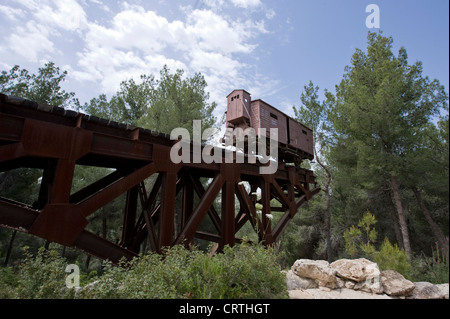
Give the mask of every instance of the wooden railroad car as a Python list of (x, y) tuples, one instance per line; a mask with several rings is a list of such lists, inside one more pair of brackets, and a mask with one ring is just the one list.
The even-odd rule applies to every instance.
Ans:
[(311, 129), (295, 120), (279, 110), (264, 101), (260, 99), (252, 100), (250, 93), (241, 89), (232, 91), (227, 97), (227, 109), (226, 116), (227, 128), (240, 128), (244, 130), (250, 127), (255, 129), (256, 133), (261, 128), (265, 128), (269, 137), (269, 128), (278, 128), (279, 160), (286, 162), (293, 162), (298, 164), (304, 159), (312, 160), (314, 158), (313, 143), (313, 133)]

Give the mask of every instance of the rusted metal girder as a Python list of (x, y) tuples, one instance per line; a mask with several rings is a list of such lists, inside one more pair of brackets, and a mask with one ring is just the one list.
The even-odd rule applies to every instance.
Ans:
[[(35, 235), (53, 242), (75, 247), (101, 259), (108, 259), (117, 264), (122, 257), (129, 259), (138, 255), (143, 242), (147, 239), (153, 251), (160, 252), (165, 247), (180, 244), (191, 245), (196, 238), (216, 242), (218, 250), (240, 241), (235, 234), (248, 222), (253, 227), (260, 241), (270, 246), (281, 236), (282, 232), (301, 206), (319, 191), (316, 187), (313, 172), (281, 164), (277, 172), (271, 175), (259, 175), (260, 164), (238, 163), (171, 163), (170, 151), (175, 142), (167, 135), (90, 116), (64, 109), (0, 95), (0, 173), (23, 167), (39, 168), (43, 171), (39, 195), (31, 206), (0, 197), (0, 225)], [(86, 230), (89, 216), (126, 192), (121, 241), (113, 243)], [(110, 174), (75, 192), (72, 188), (76, 165), (112, 168)], [(201, 229), (202, 221), (210, 219), (214, 230), (207, 232)], [(277, 211), (281, 215), (276, 224), (272, 226), (271, 213)], [(264, 205), (260, 215), (255, 207), (257, 202)], [(154, 181), (150, 190), (147, 180), (153, 177)], [(252, 192), (247, 191), (242, 182), (247, 182)], [(253, 193), (259, 188), (261, 192), (260, 199)], [(271, 208), (274, 199), (280, 204)], [(220, 200), (219, 207), (213, 204)], [(177, 197), (182, 202), (177, 205)]]

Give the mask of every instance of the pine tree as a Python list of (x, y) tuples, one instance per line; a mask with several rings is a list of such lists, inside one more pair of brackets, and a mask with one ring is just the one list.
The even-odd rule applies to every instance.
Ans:
[(407, 159), (420, 145), (420, 136), (424, 134), (425, 129), (440, 110), (447, 107), (447, 96), (444, 89), (436, 79), (432, 81), (422, 75), (422, 65), (420, 61), (412, 65), (408, 64), (406, 50), (402, 47), (396, 57), (392, 51), (393, 38), (369, 32), (367, 52), (357, 49), (352, 58), (350, 66), (346, 67), (344, 77), (336, 89), (336, 96), (329, 95), (329, 102), (332, 107), (330, 117), (337, 134), (337, 145), (344, 146), (354, 152), (355, 162), (359, 175), (374, 180), (378, 177), (382, 180), (376, 183), (389, 185), (399, 221), (405, 252), (411, 257), (411, 248), (407, 221), (402, 200), (402, 189), (406, 187), (409, 181), (415, 174), (413, 167), (408, 167)]

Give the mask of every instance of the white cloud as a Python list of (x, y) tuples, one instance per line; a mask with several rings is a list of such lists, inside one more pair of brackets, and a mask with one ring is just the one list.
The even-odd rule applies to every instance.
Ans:
[(99, 0), (80, 0), (83, 6), (89, 6), (92, 4), (96, 5), (97, 6), (101, 9), (106, 12), (111, 12), (111, 9), (107, 6), (109, 5), (104, 4), (103, 1)]
[[(12, 66), (6, 63), (0, 61), (0, 70), (9, 70), (13, 67)], [(2, 49), (3, 48), (0, 48), (0, 54)]]
[(22, 56), (29, 61), (34, 62), (38, 62), (41, 53), (52, 53), (56, 52), (53, 42), (49, 40), (49, 30), (43, 26), (31, 20), (27, 22), (24, 26), (19, 26), (14, 33), (13, 33), (6, 39), (8, 48), (16, 54)]
[(231, 1), (235, 6), (243, 8), (254, 8), (258, 7), (262, 4), (261, 1), (262, 0), (231, 0)]
[(87, 24), (86, 14), (83, 8), (74, 0), (67, 0), (63, 1), (54, 1), (51, 4), (43, 5), (36, 15), (37, 18), (44, 23), (52, 25), (55, 27), (63, 30), (74, 31), (85, 28)]
[(202, 49), (208, 51), (218, 51), (227, 54), (240, 52), (249, 53), (255, 48), (244, 41), (251, 36), (239, 23), (231, 24), (222, 17), (211, 11), (205, 10), (196, 10), (190, 14), (188, 20), (187, 32), (196, 38), (196, 44)]
[(37, 62), (41, 60), (52, 60), (51, 54), (57, 53), (61, 54), (60, 50), (56, 49), (53, 38), (61, 35), (61, 31), (73, 31), (80, 32), (87, 24), (86, 14), (81, 6), (74, 0), (57, 1), (53, 0), (40, 1), (36, 0), (13, 0), (23, 8), (16, 8), (4, 6), (0, 7), (1, 12), (9, 15), (10, 20), (14, 20), (27, 21), (23, 24), (18, 24), (12, 32), (6, 37), (6, 41), (9, 51), (24, 57), (28, 61), (33, 62)]
[(32, 17), (37, 21), (47, 26), (64, 30), (74, 31), (86, 27), (87, 20), (85, 11), (78, 3), (76, 0), (66, 0), (62, 1), (58, 0), (47, 0), (43, 1), (35, 0), (14, 0), (18, 3), (25, 7), (32, 13)]
[[(212, 10), (217, 12), (220, 11), (225, 8), (235, 7), (254, 10), (263, 7), (261, 0), (230, 0), (232, 1), (226, 0), (228, 1), (222, 0), (202, 0), (202, 2)], [(243, 13), (242, 11), (241, 14)]]
[[(140, 6), (124, 4), (123, 9), (115, 15), (109, 26), (102, 25), (95, 23), (89, 23), (84, 39), (86, 44), (84, 49), (78, 53), (78, 65), (81, 70), (72, 74), (79, 80), (87, 80), (100, 81), (103, 90), (107, 93), (114, 93), (122, 80), (132, 77), (137, 78), (140, 74), (151, 73), (158, 75), (160, 69), (166, 64), (173, 70), (180, 68), (184, 69), (187, 75), (196, 72), (203, 72), (211, 90), (219, 90), (222, 100), (226, 91), (232, 87), (234, 82), (245, 82), (246, 78), (241, 72), (246, 67), (235, 55), (249, 54), (255, 49), (256, 45), (249, 42), (259, 34), (267, 32), (262, 22), (255, 22), (248, 20), (241, 22), (221, 16), (210, 10), (186, 9), (185, 13), (185, 20), (176, 20), (170, 21), (151, 10), (145, 10)], [(213, 99), (215, 94), (210, 94)]]
[(172, 24), (165, 18), (152, 11), (144, 11), (141, 7), (125, 5), (124, 10), (115, 15), (109, 28), (95, 23), (89, 23), (88, 30), (85, 35), (85, 47), (82, 52), (78, 52), (78, 66), (83, 70), (73, 74), (77, 80), (91, 80), (100, 82), (104, 93), (112, 93), (116, 92), (121, 81), (131, 78), (137, 78), (142, 74), (158, 74), (159, 70), (166, 64), (171, 67), (181, 68), (185, 66), (182, 62), (163, 56), (164, 49), (178, 38), (184, 38), (179, 33), (184, 27), (177, 22)]
[(276, 12), (272, 9), (268, 9), (266, 12), (266, 18), (268, 19), (272, 19), (276, 16)]
[(253, 75), (248, 87), (249, 92), (251, 92), (253, 97), (262, 97), (267, 98), (276, 94), (282, 89), (280, 86), (280, 81), (277, 79), (270, 78), (262, 74), (257, 73)]
[(7, 7), (9, 6), (0, 5), (0, 13), (4, 14), (8, 19), (15, 21), (19, 19), (20, 18), (24, 18), (25, 14), (23, 10), (15, 8)]
[(203, 0), (204, 3), (211, 8), (219, 8), (223, 6), (224, 4), (224, 0)]
[(115, 16), (112, 22), (112, 27), (110, 28), (93, 23), (89, 25), (89, 30), (86, 35), (85, 40), (88, 48), (106, 48), (111, 47), (126, 50), (132, 48), (142, 50), (146, 52), (159, 52), (166, 46), (166, 42), (168, 26), (168, 21), (163, 17), (157, 16), (153, 11), (140, 12), (129, 10), (121, 12)]
[[(54, 61), (54, 55), (67, 56), (64, 69), (69, 71), (69, 79), (76, 80), (86, 87), (86, 83), (95, 83), (90, 93), (85, 94), (92, 97), (100, 93), (112, 94), (116, 92), (121, 82), (132, 77), (137, 80), (141, 74), (153, 74), (157, 77), (164, 64), (172, 70), (183, 69), (187, 77), (201, 71), (207, 81), (211, 99), (219, 103), (218, 113), (225, 111), (225, 96), (236, 87), (252, 88), (266, 87), (274, 83), (262, 77), (257, 78), (254, 66), (243, 62), (254, 53), (258, 45), (257, 39), (259, 35), (268, 33), (263, 20), (255, 22), (249, 9), (241, 17), (230, 13), (226, 10), (236, 11), (235, 7), (255, 9), (264, 8), (260, 0), (200, 0), (195, 3), (203, 6), (178, 7), (179, 12), (170, 16), (162, 15), (159, 11), (144, 9), (144, 5), (130, 4), (124, 1), (118, 4), (119, 10), (114, 13), (115, 7), (105, 9), (105, 1), (97, 0), (10, 0), (16, 5), (6, 6), (0, 5), (0, 15), (8, 15), (14, 26), (3, 40), (7, 48), (0, 48), (0, 54), (21, 54), (27, 61), (38, 62), (43, 59)], [(73, 51), (69, 52), (66, 48), (58, 47), (62, 42), (70, 46)], [(268, 20), (276, 14), (272, 11), (265, 14)], [(22, 26), (18, 21), (27, 21)], [(99, 20), (99, 9), (103, 14)]]
[(194, 69), (199, 71), (203, 73), (211, 74), (226, 74), (230, 77), (235, 77), (238, 75), (237, 70), (241, 64), (237, 61), (218, 52), (210, 52), (199, 50), (194, 49), (189, 53), (191, 60), (190, 66)]

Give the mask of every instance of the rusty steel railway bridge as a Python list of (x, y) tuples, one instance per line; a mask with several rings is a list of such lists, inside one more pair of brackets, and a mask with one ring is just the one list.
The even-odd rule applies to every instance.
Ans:
[[(100, 259), (107, 259), (117, 264), (122, 257), (130, 259), (138, 255), (142, 244), (147, 238), (152, 251), (161, 252), (162, 248), (180, 244), (188, 246), (197, 238), (213, 242), (219, 250), (240, 241), (235, 235), (248, 221), (254, 229), (260, 241), (270, 246), (278, 239), (289, 222), (304, 203), (319, 192), (313, 172), (280, 162), (277, 172), (271, 175), (260, 175), (259, 170), (261, 164), (239, 163), (172, 163), (169, 154), (175, 142), (167, 135), (136, 127), (126, 125), (77, 112), (0, 94), (0, 173), (20, 168), (36, 168), (42, 171), (39, 193), (32, 206), (6, 198), (0, 193), (0, 226), (35, 235), (49, 241), (76, 248)], [(122, 194), (126, 194), (120, 242), (112, 242), (89, 231), (87, 218)], [(77, 191), (73, 191), (72, 186), (76, 165), (111, 168), (110, 174)], [(214, 226), (214, 232), (200, 231), (202, 220), (209, 218)], [(266, 216), (273, 211), (280, 212), (281, 217), (275, 225)], [(213, 204), (217, 197), (221, 197), (220, 209), (216, 209)], [(264, 206), (259, 215), (254, 205), (258, 202)], [(201, 177), (212, 180), (205, 189)], [(253, 193), (258, 187), (262, 192), (259, 200)], [(271, 208), (271, 199), (275, 199), (281, 204)], [(243, 181), (249, 182), (251, 193), (244, 188)], [(155, 180), (151, 187), (145, 181), (151, 177)], [(239, 211), (235, 212), (235, 199), (239, 200)], [(176, 205), (176, 197), (181, 198), (181, 208)]]

